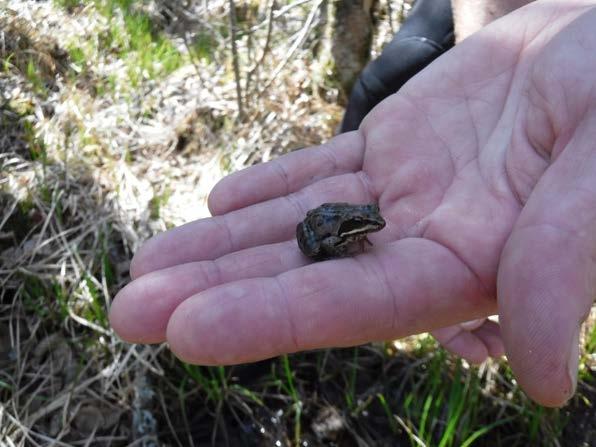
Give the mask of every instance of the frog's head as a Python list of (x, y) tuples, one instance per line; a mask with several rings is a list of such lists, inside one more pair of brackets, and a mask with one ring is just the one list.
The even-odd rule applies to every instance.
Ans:
[(384, 219), (380, 214), (378, 205), (373, 204), (363, 206), (358, 211), (350, 214), (349, 218), (343, 220), (339, 227), (338, 236), (342, 238), (350, 238), (378, 231), (385, 227), (386, 223)]

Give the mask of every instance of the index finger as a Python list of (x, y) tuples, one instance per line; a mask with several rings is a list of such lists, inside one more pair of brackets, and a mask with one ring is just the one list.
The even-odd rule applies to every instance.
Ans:
[(337, 136), (320, 146), (298, 150), (266, 163), (260, 164), (234, 173), (226, 177), (216, 184), (209, 196), (208, 205), (212, 215), (219, 215), (267, 200), (286, 195), (299, 190), (324, 178), (358, 171), (362, 168), (364, 149), (364, 140), (361, 132), (355, 131)]
[(130, 271), (133, 278), (137, 278), (147, 273), (179, 264), (217, 258), (229, 253), (260, 245), (270, 244), (288, 240), (294, 237), (297, 223), (302, 220), (308, 210), (326, 201), (335, 201), (339, 199), (361, 203), (368, 203), (374, 199), (373, 193), (366, 188), (368, 184), (363, 173), (351, 173), (323, 179), (297, 192), (256, 204), (221, 215), (192, 222), (156, 235), (145, 243), (136, 253), (131, 263)]

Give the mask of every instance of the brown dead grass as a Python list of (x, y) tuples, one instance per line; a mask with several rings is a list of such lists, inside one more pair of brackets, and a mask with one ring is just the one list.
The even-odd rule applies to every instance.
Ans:
[[(135, 89), (126, 91), (127, 68), (118, 54), (102, 51), (81, 65), (68, 59), (68, 51), (87, 40), (100, 46), (99, 38), (109, 35), (111, 27), (124, 27), (124, 17), (114, 17), (111, 23), (90, 3), (66, 12), (49, 2), (11, 2), (0, 14), (0, 31), (6, 44), (2, 48), (2, 133), (0, 137), (1, 200), (0, 229), (0, 443), (19, 445), (127, 444), (130, 439), (147, 446), (157, 438), (157, 424), (179, 430), (180, 409), (169, 418), (168, 408), (156, 406), (154, 382), (166, 382), (164, 348), (124, 345), (109, 328), (106, 317), (110, 299), (127, 280), (128, 261), (139, 244), (151, 234), (208, 214), (204, 201), (213, 184), (228, 172), (305, 145), (317, 144), (332, 135), (341, 110), (315, 94), (308, 67), (313, 56), (307, 44), (281, 65), (288, 48), (282, 43), (301, 29), (310, 3), (300, 2), (275, 16), (274, 44), (255, 66), (247, 37), (239, 41), (244, 77), (250, 69), (253, 82), (244, 90), (246, 118), (238, 120), (234, 81), (226, 74), (230, 61), (226, 40), (227, 2), (209, 2), (205, 11), (200, 3), (146, 3), (147, 12), (162, 19), (160, 25), (186, 58), (196, 32), (214, 31), (209, 58), (194, 58), (163, 79), (147, 79)], [(249, 43), (255, 46), (266, 38), (265, 13), (248, 2), (238, 4), (255, 16)], [(172, 383), (159, 388), (161, 402), (171, 399), (166, 394), (177, 387)], [(116, 86), (106, 92), (105, 85), (114, 79)], [(263, 77), (280, 66), (275, 78)]]
[[(184, 55), (185, 64), (163, 78), (147, 78), (130, 90), (124, 55), (100, 45), (112, 27), (124, 28), (124, 16), (115, 15), (111, 22), (89, 2), (64, 10), (50, 2), (10, 1), (0, 13), (0, 31), (7, 44), (0, 50), (6, 66), (0, 71), (0, 345), (0, 445), (294, 445), (297, 420), (307, 445), (390, 445), (411, 442), (417, 428), (402, 413), (394, 429), (377, 397), (383, 393), (399, 404), (429, 376), (427, 366), (437, 354), (421, 348), (420, 338), (411, 338), (399, 345), (361, 348), (357, 363), (352, 349), (294, 355), (291, 364), (298, 401), (289, 393), (285, 364), (275, 361), (224, 369), (188, 367), (173, 358), (165, 346), (138, 346), (122, 343), (109, 328), (106, 315), (112, 297), (128, 280), (128, 261), (141, 242), (154, 233), (207, 215), (206, 197), (213, 184), (225, 174), (304, 146), (318, 144), (333, 136), (341, 115), (336, 89), (325, 80), (315, 54), (321, 33), (317, 1), (295, 1), (268, 13), (269, 2), (236, 1), (241, 38), (237, 39), (245, 116), (240, 120), (227, 34), (228, 1), (142, 2), (139, 7)], [(519, 410), (519, 393), (497, 363), (479, 370), (487, 406), (498, 406), (498, 414)], [(380, 13), (375, 51), (390, 37), (401, 10), (394, 7), (393, 16)], [(68, 56), (70, 51), (86, 41), (101, 49), (81, 63)], [(188, 51), (204, 34), (209, 33), (209, 58)], [(346, 396), (351, 382), (354, 387), (354, 407), (346, 411)], [(584, 382), (582, 396), (594, 397), (593, 383)], [(540, 430), (547, 434), (557, 427), (546, 420)], [(453, 378), (453, 360), (444, 369), (445, 378)], [(594, 369), (594, 354), (583, 366)], [(579, 399), (573, 404), (585, 411)]]

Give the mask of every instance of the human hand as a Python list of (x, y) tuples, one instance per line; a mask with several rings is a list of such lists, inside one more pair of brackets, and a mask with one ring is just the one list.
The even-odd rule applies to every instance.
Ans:
[[(495, 313), (498, 308), (507, 355), (519, 382), (532, 398), (545, 405), (561, 405), (573, 394), (577, 369), (579, 324), (587, 314), (595, 296), (596, 200), (596, 62), (595, 9), (588, 8), (593, 2), (538, 2), (500, 19), (443, 56), (370, 113), (359, 131), (339, 136), (321, 147), (303, 150), (229, 176), (216, 186), (210, 197), (210, 207), (215, 217), (194, 222), (154, 237), (135, 255), (130, 271), (134, 281), (119, 293), (109, 314), (114, 329), (127, 341), (152, 343), (168, 340), (173, 351), (185, 361), (207, 364), (239, 363), (305, 349), (351, 345), (432, 330)], [(297, 251), (294, 228), (308, 210), (328, 201), (378, 202), (388, 227), (370, 237), (376, 247), (356, 257), (312, 264)], [(449, 343), (457, 351), (457, 343), (486, 351), (498, 345), (496, 328), (484, 326), (475, 333), (458, 333)]]

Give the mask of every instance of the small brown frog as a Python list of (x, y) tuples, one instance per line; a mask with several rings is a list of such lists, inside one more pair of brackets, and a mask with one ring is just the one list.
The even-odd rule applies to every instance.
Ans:
[(367, 236), (368, 234), (382, 229), (387, 224), (379, 212), (379, 208), (377, 204), (357, 205), (346, 203), (326, 203), (307, 212), (306, 219), (297, 225), (296, 234), (299, 247), (305, 255), (315, 260), (323, 260), (336, 257), (348, 256), (357, 252), (358, 248), (362, 250), (364, 241), (372, 245)]

